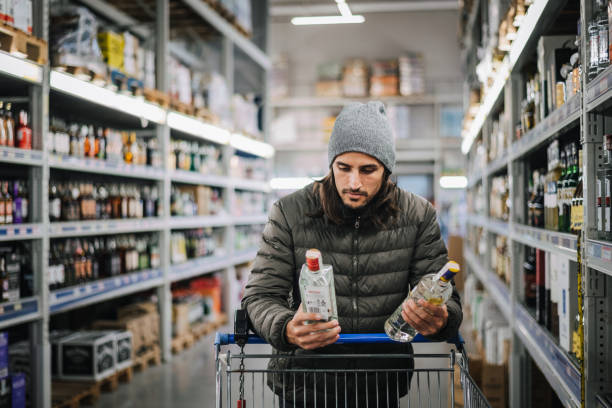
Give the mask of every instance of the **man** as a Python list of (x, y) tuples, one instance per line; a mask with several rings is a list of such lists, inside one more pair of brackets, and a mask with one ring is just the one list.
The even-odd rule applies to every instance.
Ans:
[[(394, 378), (383, 381), (372, 372), (367, 376), (336, 379), (307, 376), (297, 378), (281, 374), (278, 370), (295, 369), (410, 369), (413, 360), (352, 358), (313, 361), (309, 354), (412, 354), (411, 344), (361, 345), (333, 345), (340, 333), (383, 333), (384, 322), (403, 301), (424, 274), (437, 272), (447, 261), (447, 251), (441, 238), (434, 208), (423, 198), (402, 190), (389, 180), (396, 162), (391, 129), (382, 102), (346, 106), (337, 118), (328, 147), (329, 174), (323, 179), (279, 200), (272, 207), (259, 250), (242, 301), (256, 330), (278, 353), (292, 355), (291, 359), (271, 359), (268, 385), (291, 406), (313, 406), (315, 396), (322, 407), (326, 399), (328, 406), (354, 406), (367, 400), (373, 406), (390, 406), (407, 392), (409, 377), (394, 372)], [(318, 316), (302, 312), (297, 281), (308, 248), (320, 249), (324, 263), (333, 265), (339, 321), (323, 322), (306, 325), (304, 321), (316, 321)], [(455, 335), (462, 319), (459, 295), (455, 290), (447, 305), (437, 306), (424, 302), (416, 305), (412, 300), (403, 304), (403, 319), (433, 341), (448, 339)]]

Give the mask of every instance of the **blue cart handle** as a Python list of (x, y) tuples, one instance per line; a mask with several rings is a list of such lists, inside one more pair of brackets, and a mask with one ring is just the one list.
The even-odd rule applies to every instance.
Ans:
[[(384, 333), (376, 333), (374, 334), (340, 334), (339, 340), (333, 344), (365, 344), (388, 343), (398, 343), (391, 339)], [(236, 344), (233, 336), (235, 335), (217, 332), (215, 338), (214, 346)], [(247, 343), (250, 344), (267, 344), (263, 338), (255, 335), (249, 335)], [(465, 342), (459, 333), (457, 336), (446, 341), (447, 343), (456, 345), (458, 347), (463, 346)], [(417, 334), (411, 343), (427, 343), (432, 342), (420, 334)]]

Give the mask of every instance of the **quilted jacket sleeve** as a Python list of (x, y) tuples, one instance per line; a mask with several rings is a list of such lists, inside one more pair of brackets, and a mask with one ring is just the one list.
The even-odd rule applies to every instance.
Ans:
[(264, 230), (260, 247), (247, 283), (242, 301), (242, 308), (246, 309), (256, 332), (277, 350), (284, 351), (293, 351), (297, 347), (287, 342), (285, 335), (287, 323), (292, 319), (295, 312), (290, 308), (288, 298), (293, 286), (295, 265), (294, 263), (292, 235), (280, 203), (276, 202), (270, 211), (268, 222)]
[[(448, 260), (447, 249), (441, 236), (435, 210), (431, 204), (427, 203), (418, 234), (411, 266), (412, 275), (411, 282), (411, 288), (415, 287), (424, 275), (432, 273), (437, 273)], [(428, 337), (430, 340), (437, 341), (447, 340), (455, 336), (457, 333), (463, 317), (459, 294), (456, 289), (453, 281), (453, 292), (451, 297), (447, 303), (448, 317), (447, 324), (436, 334)]]

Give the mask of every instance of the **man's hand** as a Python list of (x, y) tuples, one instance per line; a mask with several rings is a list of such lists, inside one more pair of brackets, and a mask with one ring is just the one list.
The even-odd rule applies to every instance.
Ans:
[(417, 305), (412, 298), (402, 304), (402, 316), (404, 320), (420, 333), (425, 336), (433, 335), (439, 332), (442, 328), (446, 326), (448, 318), (448, 313), (446, 305), (438, 306), (432, 304), (422, 299), (419, 300)]
[(302, 349), (309, 350), (320, 348), (332, 344), (338, 340), (341, 328), (336, 320), (325, 322), (319, 322), (306, 325), (303, 321), (316, 321), (321, 320), (321, 316), (317, 314), (303, 312), (301, 304), (297, 312), (293, 318), (286, 326), (286, 337), (289, 343), (296, 345)]

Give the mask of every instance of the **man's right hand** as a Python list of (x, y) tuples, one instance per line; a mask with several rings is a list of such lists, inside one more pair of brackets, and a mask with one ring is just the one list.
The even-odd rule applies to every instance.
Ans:
[(296, 345), (301, 348), (307, 350), (311, 350), (323, 347), (332, 344), (338, 340), (341, 329), (337, 320), (333, 320), (328, 322), (320, 322), (308, 324), (304, 324), (305, 321), (317, 321), (321, 320), (321, 315), (304, 312), (301, 304), (297, 312), (293, 318), (286, 326), (286, 337), (289, 343)]

